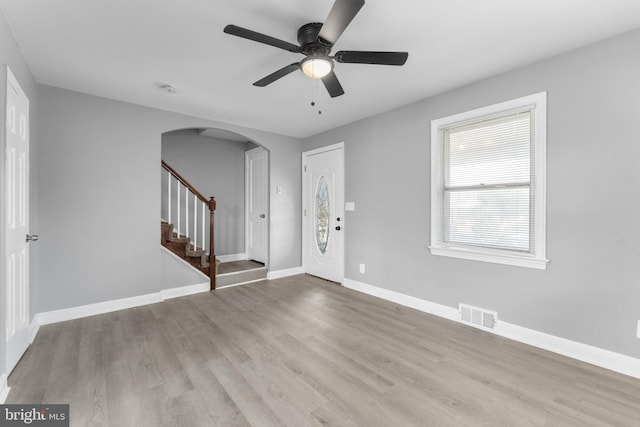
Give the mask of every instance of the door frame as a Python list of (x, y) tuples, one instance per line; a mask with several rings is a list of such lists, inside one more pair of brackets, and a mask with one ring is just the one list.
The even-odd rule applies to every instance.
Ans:
[(266, 165), (264, 173), (265, 183), (265, 212), (267, 216), (265, 224), (265, 267), (269, 267), (270, 251), (270, 190), (270, 183), (269, 179), (270, 175), (270, 152), (265, 147), (259, 146), (252, 149), (245, 151), (245, 220), (245, 249), (244, 258), (248, 260), (249, 250), (249, 229), (250, 217), (249, 206), (250, 188), (249, 165), (249, 153), (253, 151), (260, 150), (264, 151), (266, 156)]
[[(302, 251), (301, 255), (302, 261), (302, 269), (303, 273), (307, 273), (307, 267), (305, 264), (305, 248), (309, 238), (306, 232), (305, 204), (310, 194), (307, 194), (307, 177), (305, 169), (306, 161), (308, 157), (330, 151), (339, 150), (342, 156), (343, 174), (343, 185), (342, 192), (345, 197), (346, 175), (346, 170), (344, 142), (340, 142), (334, 144), (303, 152), (301, 164), (302, 184), (302, 206), (301, 210), (302, 246)], [(342, 241), (342, 248), (341, 253), (342, 255), (340, 275), (341, 279), (340, 284), (344, 284), (345, 276), (345, 248), (346, 234)], [(343, 227), (346, 227), (346, 218), (343, 214)]]

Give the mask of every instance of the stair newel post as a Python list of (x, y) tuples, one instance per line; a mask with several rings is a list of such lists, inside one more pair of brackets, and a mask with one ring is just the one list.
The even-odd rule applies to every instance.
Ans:
[(214, 234), (214, 217), (216, 206), (216, 202), (214, 197), (211, 197), (208, 203), (210, 212), (210, 228), (209, 239), (210, 249), (209, 253), (210, 273), (210, 289), (215, 291), (216, 285), (216, 261), (215, 257)]

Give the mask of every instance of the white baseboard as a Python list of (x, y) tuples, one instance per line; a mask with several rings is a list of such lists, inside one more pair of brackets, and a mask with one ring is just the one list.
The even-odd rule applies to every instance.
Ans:
[(575, 359), (633, 377), (640, 379), (640, 359), (635, 358), (611, 351), (555, 336), (506, 322), (501, 321), (496, 324), (496, 331), (498, 335), (569, 357)]
[(267, 274), (267, 279), (270, 280), (287, 277), (300, 274), (303, 274), (304, 272), (301, 266), (297, 267), (286, 269), (274, 271), (269, 271)]
[(169, 289), (161, 291), (162, 299), (166, 300), (179, 297), (191, 295), (199, 293), (208, 292), (210, 289), (211, 285), (209, 281), (202, 283), (176, 288)]
[(451, 320), (458, 321), (458, 310), (454, 308), (432, 302), (385, 289), (373, 286), (345, 278), (343, 282), (344, 287), (358, 291), (406, 306), (421, 311), (439, 316)]
[(155, 293), (97, 303), (40, 313), (36, 314), (30, 326), (30, 342), (33, 342), (40, 326), (65, 321), (121, 310), (136, 307), (162, 302), (168, 299), (204, 292), (208, 292), (210, 288), (209, 282), (164, 290)]
[(10, 387), (8, 387), (7, 380), (7, 376), (6, 374), (2, 374), (1, 376), (0, 374), (0, 404), (4, 404), (9, 393), (10, 389)]
[[(520, 342), (550, 351), (587, 363), (640, 379), (640, 359), (635, 358), (537, 331), (503, 321), (499, 321), (494, 331), (483, 329), (501, 336)], [(459, 320), (458, 310), (454, 308), (359, 282), (346, 278), (343, 283), (345, 287), (441, 317), (467, 325)]]
[(220, 255), (216, 255), (216, 259), (220, 261), (221, 263), (224, 262), (229, 262), (245, 260), (247, 259), (247, 257), (246, 253), (237, 253), (239, 254)]

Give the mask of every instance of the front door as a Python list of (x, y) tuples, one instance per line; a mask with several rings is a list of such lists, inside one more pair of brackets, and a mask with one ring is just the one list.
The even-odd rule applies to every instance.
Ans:
[(266, 263), (267, 241), (267, 202), (268, 188), (267, 184), (268, 176), (267, 151), (260, 147), (246, 152), (247, 190), (247, 255), (248, 259)]
[(343, 144), (338, 144), (327, 147), (303, 153), (303, 268), (306, 273), (327, 279), (335, 282), (342, 283), (344, 272), (344, 151)]
[(5, 269), (4, 278), (6, 297), (6, 374), (10, 373), (28, 347), (29, 341), (29, 254), (26, 237), (29, 231), (29, 101), (11, 72), (7, 66), (6, 144), (5, 153), (5, 201), (6, 205), (5, 216), (6, 256), (4, 261)]

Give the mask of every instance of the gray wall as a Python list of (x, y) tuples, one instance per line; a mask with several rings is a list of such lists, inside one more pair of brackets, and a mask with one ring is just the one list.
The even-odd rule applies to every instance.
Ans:
[(245, 253), (245, 157), (246, 143), (224, 140), (200, 135), (196, 128), (165, 133), (162, 137), (162, 160), (164, 160), (206, 197), (215, 196), (216, 200), (215, 225), (215, 243), (216, 255), (225, 255)]
[(209, 279), (207, 276), (193, 268), (180, 258), (164, 248), (159, 248), (161, 260), (161, 289), (165, 290), (198, 284), (209, 284)]
[[(159, 246), (161, 134), (172, 130), (191, 128), (218, 128), (239, 133), (267, 148), (271, 154), (270, 269), (277, 270), (296, 267), (301, 264), (300, 247), (300, 145), (297, 139), (213, 121), (180, 115), (43, 85), (38, 85), (39, 128), (38, 160), (40, 256), (37, 274), (44, 279), (36, 285), (37, 302), (35, 313), (157, 292), (161, 289), (161, 266)], [(287, 190), (281, 195), (275, 195), (275, 186), (282, 186)]]
[[(636, 323), (640, 316), (640, 167), (640, 54), (640, 30), (565, 55), (504, 74), (309, 138), (305, 142), (305, 150), (344, 141), (346, 160), (346, 200), (355, 202), (356, 212), (347, 212), (345, 227), (346, 239), (346, 277), (361, 282), (453, 307), (462, 302), (497, 311), (500, 319), (532, 329), (640, 358), (640, 340), (636, 338)], [(430, 120), (542, 91), (548, 91), (547, 238), (547, 256), (551, 260), (546, 271), (433, 256), (428, 251), (430, 215)], [(358, 273), (358, 263), (366, 263), (366, 275)]]
[[(30, 220), (31, 232), (36, 234), (38, 229), (37, 218), (37, 172), (34, 167), (37, 157), (37, 130), (36, 126), (37, 120), (37, 106), (36, 83), (11, 33), (2, 11), (0, 10), (0, 109), (2, 116), (0, 123), (0, 181), (0, 224), (5, 223), (5, 161), (5, 145), (6, 123), (4, 119), (6, 115), (6, 66), (9, 67), (30, 101), (30, 136), (31, 144), (30, 159), (31, 167)], [(5, 305), (4, 274), (2, 272), (2, 284), (0, 292), (0, 305), (1, 309), (0, 322), (0, 374), (5, 372)], [(31, 263), (30, 274), (33, 288), (38, 279), (36, 268), (38, 257), (38, 250), (37, 245), (30, 245), (30, 251)], [(5, 244), (4, 227), (0, 225), (0, 271), (6, 272), (4, 263), (5, 257)], [(33, 297), (30, 302), (33, 310)]]

